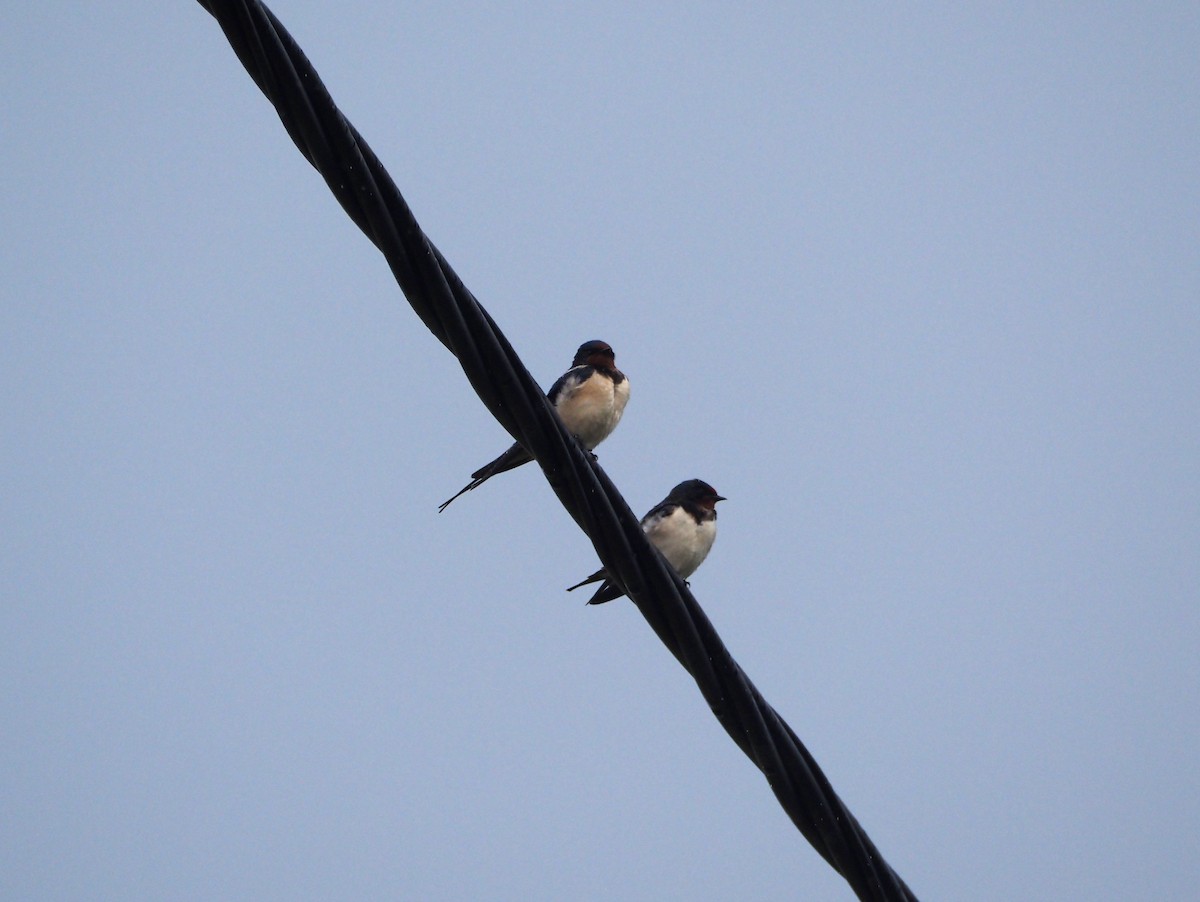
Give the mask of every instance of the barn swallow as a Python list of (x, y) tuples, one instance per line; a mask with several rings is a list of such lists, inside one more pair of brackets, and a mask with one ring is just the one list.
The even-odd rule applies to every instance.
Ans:
[[(613, 432), (621, 417), (629, 397), (629, 380), (615, 366), (615, 356), (611, 347), (603, 341), (594, 340), (585, 343), (577, 350), (570, 369), (554, 383), (548, 394), (548, 399), (565, 426), (589, 452)], [(461, 490), (438, 507), (440, 513), (459, 496), (476, 488), (494, 475), (507, 471), (533, 460), (532, 455), (518, 443), (514, 444), (494, 460), (472, 473), (472, 480)]]
[[(686, 579), (701, 565), (715, 541), (717, 513), (715, 507), (717, 502), (727, 500), (699, 478), (682, 482), (674, 487), (665, 499), (650, 510), (641, 521), (642, 528), (650, 541), (682, 578)], [(600, 604), (620, 597), (626, 593), (618, 584), (614, 583), (605, 569), (601, 569), (567, 591), (602, 580), (603, 584), (587, 603)]]

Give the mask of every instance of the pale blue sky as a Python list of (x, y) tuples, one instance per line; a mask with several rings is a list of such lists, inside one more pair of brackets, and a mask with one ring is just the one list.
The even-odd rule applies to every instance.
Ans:
[[(403, 190), (423, 225), (547, 387), (584, 339), (609, 340), (634, 389), (625, 419), (599, 458), (639, 512), (684, 478), (702, 477), (723, 493), (719, 540), (692, 587), (741, 664), (803, 739), (889, 861), (923, 899), (1183, 899), (1199, 882), (1196, 757), (1200, 736), (1200, 8), (1193, 3), (870, 6), (621, 4), (276, 3), (273, 7)], [(720, 730), (693, 685), (627, 602), (590, 609), (562, 590), (596, 568), (593, 554), (533, 467), (500, 476), (438, 516), (436, 506), (509, 441), (401, 297), (384, 264), (296, 151), (211, 19), (196, 3), (9, 4), (0, 16), (6, 240), (0, 246), (0, 594), (0, 897), (16, 899), (847, 899), (850, 891), (789, 824), (759, 774)]]

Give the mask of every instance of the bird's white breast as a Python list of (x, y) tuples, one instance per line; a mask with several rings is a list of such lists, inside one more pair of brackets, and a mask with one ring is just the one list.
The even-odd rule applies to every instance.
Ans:
[(589, 451), (606, 438), (617, 426), (629, 397), (629, 380), (624, 378), (619, 384), (614, 384), (613, 380), (599, 373), (593, 373), (589, 379), (572, 379), (565, 384), (556, 402), (556, 408), (565, 426)]
[(697, 522), (683, 507), (676, 507), (664, 515), (658, 515), (643, 524), (647, 536), (679, 574), (685, 580), (699, 567), (711, 549), (716, 535), (716, 518)]

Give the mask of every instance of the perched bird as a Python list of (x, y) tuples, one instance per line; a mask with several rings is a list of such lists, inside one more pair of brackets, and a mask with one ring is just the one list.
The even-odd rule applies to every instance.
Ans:
[[(701, 479), (693, 479), (682, 482), (673, 488), (664, 500), (651, 509), (640, 521), (648, 539), (685, 581), (701, 565), (715, 541), (717, 513), (715, 507), (717, 502), (727, 500)], [(587, 604), (598, 604), (613, 600), (625, 594), (624, 589), (612, 581), (606, 570), (602, 569), (567, 590), (571, 591), (584, 585), (605, 580)]]
[[(621, 417), (629, 397), (629, 380), (615, 366), (615, 356), (611, 347), (603, 341), (594, 340), (585, 343), (577, 350), (570, 369), (553, 384), (547, 397), (565, 426), (589, 452), (613, 432)], [(439, 513), (459, 496), (476, 488), (493, 476), (531, 461), (533, 457), (518, 443), (514, 443), (507, 451), (472, 474), (472, 480), (460, 491), (439, 506)]]

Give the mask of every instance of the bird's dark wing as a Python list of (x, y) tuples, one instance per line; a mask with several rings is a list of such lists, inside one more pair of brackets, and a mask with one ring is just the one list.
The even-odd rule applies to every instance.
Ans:
[(595, 367), (584, 365), (572, 368), (562, 375), (552, 386), (547, 395), (552, 406), (556, 406), (559, 396), (585, 381), (594, 373)]
[(644, 530), (648, 529), (649, 525), (653, 522), (670, 516), (679, 505), (676, 501), (664, 500), (652, 508), (640, 521)]
[(621, 597), (626, 594), (622, 588), (609, 580), (607, 579), (587, 603), (591, 605), (601, 604)]
[(600, 604), (623, 596), (625, 592), (609, 579), (605, 568), (597, 571), (584, 580), (568, 588), (567, 591), (572, 591), (577, 588), (603, 580), (602, 584), (592, 597), (586, 604)]

